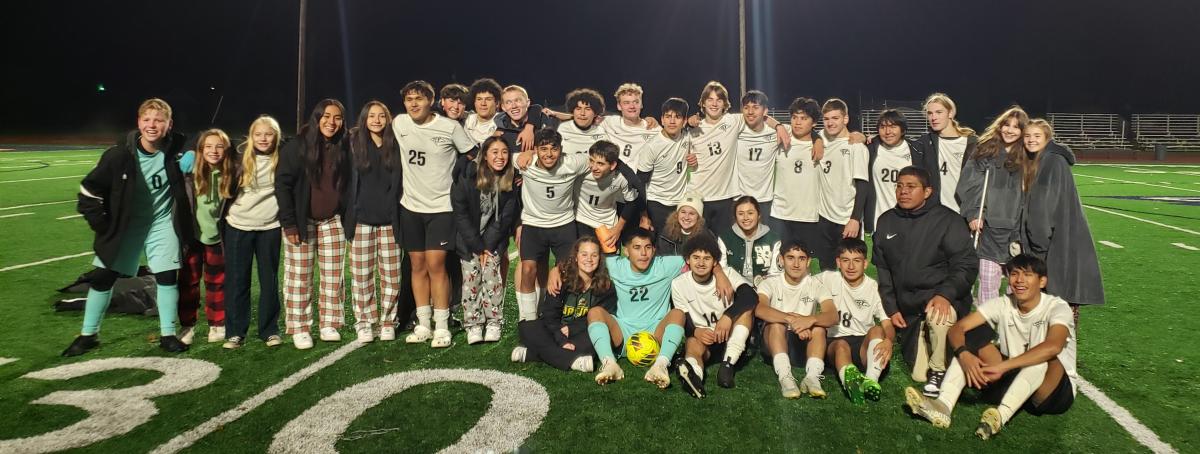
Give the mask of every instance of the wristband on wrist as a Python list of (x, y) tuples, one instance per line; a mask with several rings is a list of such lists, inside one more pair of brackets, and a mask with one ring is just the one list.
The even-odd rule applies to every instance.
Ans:
[(966, 352), (970, 352), (970, 351), (965, 345), (955, 348), (953, 351), (955, 357), (959, 357), (962, 353)]

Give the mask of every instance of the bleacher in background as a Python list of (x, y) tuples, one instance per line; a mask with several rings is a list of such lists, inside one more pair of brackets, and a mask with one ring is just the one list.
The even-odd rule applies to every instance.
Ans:
[(1071, 113), (1047, 113), (1047, 119), (1054, 127), (1054, 139), (1058, 142), (1065, 144), (1077, 149), (1129, 149), (1131, 144), (1127, 137), (1127, 125), (1126, 120), (1117, 114)]
[(1195, 151), (1200, 150), (1200, 115), (1194, 114), (1134, 114), (1132, 124), (1135, 141), (1144, 148), (1152, 148), (1156, 145), (1164, 145), (1171, 151)]

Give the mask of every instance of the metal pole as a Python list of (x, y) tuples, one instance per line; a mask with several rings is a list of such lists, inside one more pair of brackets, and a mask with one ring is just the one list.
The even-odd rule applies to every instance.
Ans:
[(746, 0), (739, 0), (739, 71), (740, 91), (743, 96), (746, 92), (746, 81), (747, 77), (746, 58), (746, 29), (745, 25), (746, 19)]
[(296, 131), (298, 133), (304, 120), (304, 115), (305, 83), (304, 78), (305, 70), (305, 38), (307, 7), (307, 0), (300, 0), (299, 23), (298, 50), (297, 77), (296, 114)]

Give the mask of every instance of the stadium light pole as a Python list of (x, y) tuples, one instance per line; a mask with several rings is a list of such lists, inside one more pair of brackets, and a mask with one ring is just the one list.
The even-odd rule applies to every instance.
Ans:
[(303, 109), (305, 86), (304, 75), (305, 39), (307, 4), (307, 0), (300, 0), (299, 19), (298, 54), (297, 75), (296, 122), (296, 131), (298, 133), (303, 123)]
[(746, 63), (746, 31), (745, 26), (746, 0), (739, 0), (739, 78), (741, 95), (745, 95), (746, 91), (747, 68)]

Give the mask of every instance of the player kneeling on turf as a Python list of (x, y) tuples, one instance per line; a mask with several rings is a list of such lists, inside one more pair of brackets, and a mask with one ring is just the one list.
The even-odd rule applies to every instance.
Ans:
[[(950, 415), (963, 388), (969, 386), (983, 390), (985, 400), (994, 400), (999, 395), (999, 406), (984, 410), (976, 434), (985, 440), (996, 435), (1021, 407), (1034, 416), (1064, 413), (1072, 406), (1076, 392), (1076, 350), (1075, 331), (1071, 308), (1065, 300), (1042, 292), (1047, 283), (1046, 263), (1035, 256), (1023, 254), (1012, 259), (1006, 266), (1012, 294), (991, 299), (978, 306), (978, 310), (957, 322), (949, 331), (949, 341), (956, 357), (949, 366), (939, 395), (936, 399), (923, 396), (921, 392), (911, 387), (905, 390), (906, 401), (912, 412), (932, 422), (935, 427), (948, 428), (951, 421)], [(977, 342), (974, 329), (985, 330), (989, 328), (998, 334), (996, 343)]]
[(710, 357), (720, 358), (721, 363), (718, 373), (718, 385), (724, 388), (734, 388), (734, 367), (745, 348), (753, 318), (753, 309), (758, 300), (753, 288), (735, 269), (723, 268), (723, 273), (736, 290), (732, 303), (723, 301), (715, 293), (716, 282), (714, 268), (718, 264), (720, 249), (717, 242), (711, 235), (703, 234), (693, 237), (685, 243), (684, 254), (690, 271), (675, 278), (671, 286), (671, 296), (674, 306), (688, 315), (691, 329), (685, 341), (685, 360), (678, 363), (677, 371), (683, 384), (684, 391), (697, 398), (706, 396), (704, 385), (704, 365)]
[[(820, 377), (825, 367), (824, 358), (826, 347), (826, 328), (833, 326), (837, 321), (837, 313), (830, 291), (817, 279), (809, 275), (810, 257), (808, 248), (798, 240), (788, 239), (780, 249), (779, 259), (784, 273), (770, 276), (761, 282), (757, 289), (759, 301), (754, 313), (763, 323), (760, 339), (765, 340), (764, 359), (772, 364), (777, 375), (783, 396), (792, 399), (799, 398), (804, 392), (815, 398), (824, 398), (826, 394), (820, 384)], [(808, 358), (804, 365), (806, 373), (802, 388), (798, 388), (791, 370), (793, 366), (798, 366), (802, 355)]]
[(864, 403), (864, 398), (877, 401), (881, 398), (880, 377), (889, 366), (895, 333), (890, 320), (883, 308), (876, 281), (864, 274), (867, 263), (867, 247), (863, 240), (856, 238), (844, 238), (839, 243), (835, 252), (838, 271), (828, 271), (815, 276), (831, 291), (838, 314), (837, 322), (830, 330), (826, 359), (834, 363), (839, 379), (854, 403)]

